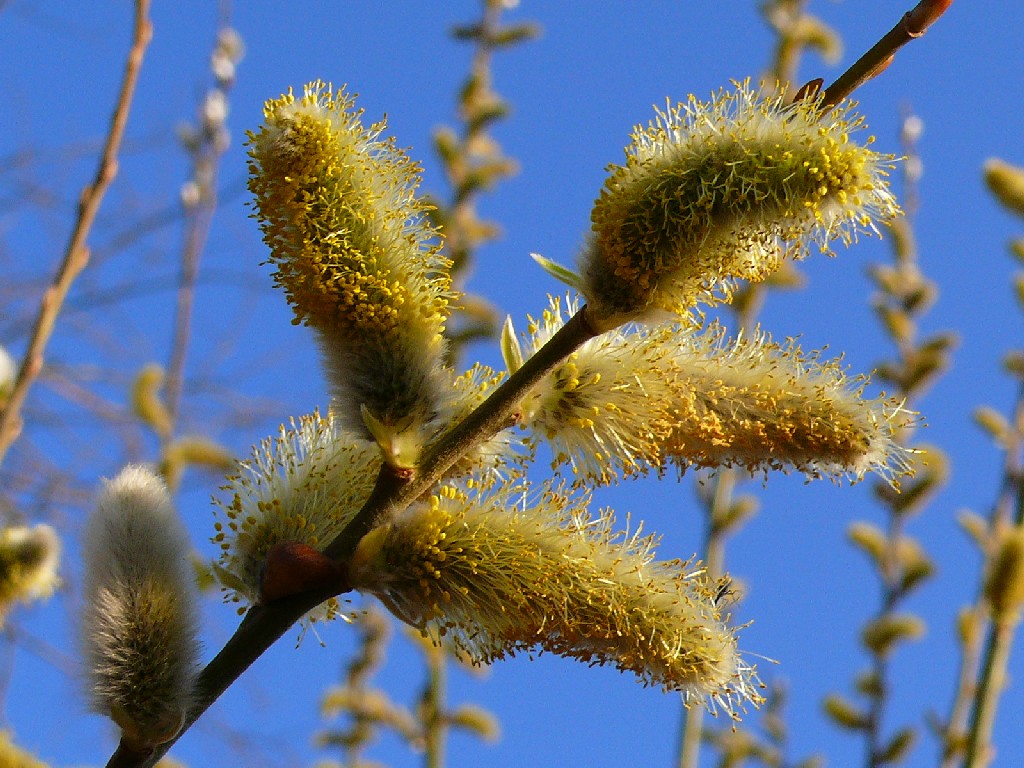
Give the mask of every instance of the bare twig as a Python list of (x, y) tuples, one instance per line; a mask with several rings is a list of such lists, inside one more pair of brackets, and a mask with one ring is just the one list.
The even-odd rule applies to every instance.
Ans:
[[(199, 126), (193, 139), (187, 142), (193, 165), (192, 177), (186, 188), (193, 194), (183, 194), (187, 212), (185, 241), (181, 255), (181, 264), (170, 358), (165, 379), (165, 403), (173, 425), (177, 419), (184, 382), (184, 372), (191, 331), (193, 309), (200, 260), (218, 204), (217, 185), (220, 160), (229, 143), (225, 122), (227, 111), (224, 107), (234, 80), (234, 66), (229, 67), (226, 72), (218, 72), (215, 65), (216, 87), (204, 96), (199, 112)], [(230, 60), (231, 65), (240, 54), (225, 44), (226, 27), (219, 32), (213, 58), (221, 57)]]
[(964, 764), (965, 768), (983, 768), (991, 763), (996, 754), (992, 744), (992, 736), (999, 699), (1008, 679), (1007, 671), (1012, 644), (1019, 618), (1007, 621), (1001, 620), (995, 623), (989, 635), (982, 664), (982, 674), (979, 680), (972, 719), (968, 730)]
[(118, 167), (117, 157), (124, 134), (133, 97), (145, 51), (152, 36), (152, 27), (149, 17), (149, 0), (136, 0), (132, 44), (129, 51), (119, 94), (107, 137), (93, 182), (84, 189), (80, 197), (77, 219), (62, 262), (52, 283), (42, 296), (39, 312), (31, 333), (29, 344), (6, 405), (0, 413), (0, 464), (21, 430), (21, 410), (29, 390), (43, 368), (45, 351), (61, 309), (71, 286), (90, 258), (86, 242), (105, 194), (116, 176)]
[(827, 88), (822, 96), (823, 106), (827, 107), (835, 105), (848, 96), (861, 85), (883, 71), (893, 59), (897, 50), (910, 41), (923, 35), (929, 26), (934, 23), (949, 7), (954, 0), (921, 0), (915, 8), (905, 14), (900, 21), (867, 52), (831, 85)]

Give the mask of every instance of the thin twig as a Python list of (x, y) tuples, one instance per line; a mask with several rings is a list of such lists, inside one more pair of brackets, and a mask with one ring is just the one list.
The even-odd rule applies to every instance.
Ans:
[[(216, 89), (205, 96), (200, 106), (200, 123), (195, 143), (190, 146), (193, 168), (191, 183), (195, 187), (196, 199), (189, 207), (185, 242), (181, 255), (181, 267), (176, 304), (171, 352), (164, 384), (164, 400), (172, 425), (177, 421), (182, 391), (184, 387), (184, 374), (191, 329), (200, 258), (205, 247), (218, 203), (217, 188), (221, 156), (228, 146), (225, 124), (226, 112), (211, 115), (210, 108), (211, 96), (217, 96), (226, 103), (235, 78), (217, 76)], [(223, 46), (223, 29), (218, 33), (215, 52)]]
[(921, 0), (915, 8), (905, 14), (897, 24), (830, 86), (822, 94), (822, 106), (829, 107), (839, 103), (861, 85), (880, 73), (889, 65), (898, 49), (909, 42), (923, 35), (929, 26), (934, 23), (949, 7), (954, 0)]
[(1007, 681), (1007, 669), (1013, 640), (1019, 616), (1011, 620), (1001, 620), (994, 625), (989, 636), (982, 665), (982, 674), (979, 680), (972, 720), (968, 730), (964, 763), (964, 768), (985, 768), (996, 755), (991, 740), (999, 699)]
[(21, 430), (21, 410), (30, 388), (41, 372), (44, 364), (44, 353), (71, 285), (89, 261), (89, 250), (86, 242), (105, 194), (116, 176), (118, 168), (118, 155), (145, 51), (152, 36), (152, 27), (149, 17), (149, 0), (136, 0), (132, 44), (128, 54), (120, 90), (107, 137), (93, 182), (84, 188), (80, 197), (77, 219), (61, 264), (52, 283), (42, 296), (39, 312), (31, 332), (29, 344), (6, 405), (0, 413), (0, 464)]
[(184, 371), (188, 346), (191, 336), (191, 324), (200, 257), (206, 242), (216, 203), (215, 193), (211, 187), (210, 198), (199, 203), (197, 208), (190, 217), (185, 245), (181, 257), (181, 268), (176, 303), (171, 353), (164, 385), (165, 402), (172, 424), (176, 421), (184, 382)]
[(428, 677), (420, 702), (423, 713), (421, 717), (424, 740), (424, 768), (443, 768), (445, 763), (446, 739), (449, 721), (445, 700), (446, 682), (446, 661), (443, 651), (427, 655)]

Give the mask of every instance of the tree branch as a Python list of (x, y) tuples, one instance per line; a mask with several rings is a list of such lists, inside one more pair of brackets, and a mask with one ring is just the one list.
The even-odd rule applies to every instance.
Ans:
[(132, 44), (128, 54), (120, 90), (108, 133), (93, 182), (84, 188), (80, 197), (77, 219), (61, 264), (53, 281), (41, 298), (39, 311), (30, 336), (29, 344), (7, 403), (0, 413), (0, 464), (21, 430), (21, 410), (30, 388), (41, 372), (44, 364), (44, 353), (71, 285), (89, 261), (89, 250), (86, 242), (105, 194), (117, 175), (118, 155), (145, 51), (152, 36), (152, 25), (149, 19), (149, 0), (136, 0)]
[[(465, 419), (440, 437), (424, 454), (419, 467), (410, 475), (401, 475), (385, 464), (367, 501), (344, 531), (324, 549), (324, 554), (342, 564), (348, 561), (362, 537), (389, 515), (399, 512), (436, 485), (448, 470), (471, 449), (510, 424), (522, 398), (547, 374), (577, 348), (596, 335), (586, 318), (584, 306), (542, 347)], [(107, 768), (150, 768), (233, 682), (293, 624), (321, 602), (349, 590), (335, 587), (290, 596), (252, 607), (225, 646), (200, 674), (195, 697), (196, 703), (178, 735), (149, 755), (127, 760), (116, 752)]]
[(923, 35), (929, 26), (934, 23), (949, 7), (954, 0), (921, 0), (915, 8), (905, 14), (896, 26), (882, 38), (831, 85), (827, 88), (822, 96), (824, 109), (833, 106), (848, 96), (861, 85), (883, 71), (893, 59), (897, 50), (910, 41)]

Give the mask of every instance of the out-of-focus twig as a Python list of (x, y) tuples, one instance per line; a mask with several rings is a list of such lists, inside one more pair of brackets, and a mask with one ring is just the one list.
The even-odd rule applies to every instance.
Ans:
[[(1006, 354), (1003, 367), (1017, 382), (1016, 398), (1007, 417), (987, 406), (976, 409), (975, 418), (1005, 453), (1000, 492), (987, 519), (967, 512), (961, 516), (961, 523), (977, 544), (982, 555), (981, 583), (977, 600), (960, 614), (959, 639), (962, 647), (960, 675), (949, 719), (937, 727), (943, 741), (943, 767), (961, 765), (971, 768), (982, 768), (990, 763), (995, 754), (992, 735), (1001, 694), (1007, 683), (1007, 669), (1011, 647), (1020, 622), (1024, 597), (1024, 578), (1021, 566), (1024, 561), (1024, 350), (1017, 348)], [(989, 161), (985, 168), (985, 179), (993, 195), (1012, 212), (1024, 218), (1024, 170), (998, 161)], [(1013, 280), (1019, 304), (1024, 307), (1024, 275), (1018, 273)], [(1019, 239), (1011, 243), (1011, 251), (1018, 260), (1022, 258)]]
[[(825, 710), (836, 725), (856, 733), (863, 739), (866, 768), (876, 768), (905, 761), (917, 739), (917, 728), (911, 725), (902, 726), (890, 735), (886, 733), (894, 688), (892, 657), (903, 643), (920, 637), (925, 622), (905, 609), (908, 599), (934, 573), (934, 565), (919, 542), (906, 531), (911, 517), (922, 512), (946, 479), (947, 459), (939, 449), (914, 448), (916, 474), (902, 485), (899, 492), (887, 484), (876, 483), (873, 490), (886, 519), (884, 528), (863, 520), (850, 525), (848, 535), (853, 544), (867, 556), (879, 585), (879, 604), (860, 631), (861, 643), (869, 661), (866, 669), (857, 675), (854, 687), (861, 701), (855, 703), (842, 694), (832, 693), (825, 699)], [(891, 223), (892, 263), (872, 266), (870, 272), (877, 289), (871, 303), (895, 352), (877, 365), (877, 378), (892, 387), (891, 394), (910, 408), (950, 365), (950, 354), (955, 342), (955, 335), (945, 331), (922, 338), (918, 328), (939, 292), (920, 267), (912, 226), (913, 202), (904, 219)], [(900, 136), (906, 160), (903, 164), (903, 196), (914, 202), (921, 168), (916, 146), (923, 125), (915, 115), (905, 114)], [(917, 423), (909, 414), (893, 438), (902, 445), (910, 446)]]
[(181, 256), (181, 269), (178, 288), (171, 353), (164, 385), (164, 401), (172, 423), (177, 419), (184, 379), (184, 370), (191, 329), (192, 313), (200, 259), (218, 203), (217, 184), (220, 157), (228, 147), (230, 139), (226, 125), (228, 95), (235, 80), (235, 67), (242, 54), (241, 40), (235, 30), (225, 27), (218, 32), (216, 45), (211, 56), (211, 66), (216, 86), (206, 93), (199, 111), (198, 129), (182, 128), (182, 140), (191, 157), (193, 168), (192, 178), (184, 185), (181, 196), (186, 212), (186, 234)]
[(29, 390), (43, 368), (45, 350), (52, 335), (57, 318), (72, 284), (89, 261), (89, 250), (86, 242), (105, 194), (116, 176), (118, 167), (117, 158), (126, 127), (132, 101), (145, 52), (152, 35), (152, 27), (149, 17), (149, 0), (136, 0), (132, 40), (117, 101), (94, 180), (81, 193), (77, 219), (61, 264), (50, 286), (43, 295), (28, 346), (6, 405), (0, 413), (0, 464), (21, 429), (21, 409)]
[[(516, 162), (504, 155), (500, 146), (491, 133), (493, 125), (508, 115), (511, 106), (494, 91), (491, 65), (495, 52), (509, 48), (537, 36), (537, 26), (530, 23), (503, 24), (502, 15), (509, 5), (502, 0), (481, 0), (482, 14), (478, 21), (455, 27), (452, 34), (455, 39), (472, 43), (474, 48), (469, 74), (459, 90), (459, 130), (443, 127), (434, 132), (434, 145), (452, 189), (450, 202), (435, 200), (431, 218), (444, 234), (445, 255), (452, 261), (451, 272), (455, 286), (461, 289), (468, 277), (476, 252), (480, 246), (499, 237), (501, 228), (496, 222), (480, 219), (476, 207), (480, 194), (491, 189), (500, 181), (516, 173), (518, 169)], [(453, 306), (452, 320), (446, 331), (449, 342), (449, 356), (453, 362), (467, 343), (496, 335), (498, 312), (485, 300), (477, 295), (463, 294)]]

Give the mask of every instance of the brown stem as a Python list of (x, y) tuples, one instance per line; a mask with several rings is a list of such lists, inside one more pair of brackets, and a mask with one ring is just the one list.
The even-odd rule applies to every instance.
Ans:
[(129, 744), (126, 740), (122, 739), (114, 753), (106, 764), (106, 768), (130, 768), (137, 765), (146, 760), (152, 755), (152, 748), (140, 749)]
[(933, 23), (949, 8), (953, 0), (921, 0), (915, 8), (905, 14), (897, 24), (830, 86), (825, 91), (822, 97), (822, 103), (825, 108), (833, 106), (848, 96), (861, 85), (884, 70), (893, 59), (898, 49), (912, 40), (923, 35), (929, 26)]
[(128, 55), (119, 94), (94, 179), (80, 194), (78, 215), (61, 264), (50, 286), (43, 294), (28, 346), (7, 402), (0, 414), (0, 464), (21, 430), (21, 410), (29, 390), (42, 371), (45, 351), (54, 329), (56, 321), (72, 284), (89, 261), (89, 250), (86, 242), (105, 194), (117, 174), (119, 152), (144, 55), (152, 34), (152, 27), (149, 17), (149, 0), (136, 0), (132, 42)]
[[(323, 553), (342, 563), (348, 561), (362, 537), (388, 515), (399, 512), (435, 485), (449, 468), (475, 446), (507, 427), (524, 396), (561, 361), (581, 345), (596, 335), (586, 318), (586, 307), (582, 307), (550, 340), (464, 420), (439, 438), (425, 453), (415, 474), (408, 475), (397, 473), (386, 465), (378, 476), (376, 484), (364, 506), (342, 533), (324, 549)], [(233, 682), (294, 623), (320, 603), (340, 593), (336, 588), (290, 596), (251, 608), (230, 640), (200, 674), (195, 693), (196, 703), (175, 739), (159, 747), (150, 759), (126, 764), (122, 768), (146, 768), (161, 757), (219, 696)]]
[(583, 307), (532, 357), (474, 411), (461, 422), (442, 436), (426, 450), (414, 475), (408, 478), (394, 481), (395, 488), (380, 488), (381, 482), (351, 524), (323, 552), (337, 561), (345, 561), (350, 557), (360, 539), (385, 516), (403, 509), (437, 483), (448, 469), (474, 446), (494, 435), (510, 423), (521, 400), (535, 385), (561, 361), (595, 334), (586, 317), (587, 308)]
[(165, 403), (173, 425), (177, 418), (184, 379), (184, 371), (191, 331), (191, 325), (199, 260), (206, 241), (216, 204), (215, 192), (211, 184), (209, 198), (201, 201), (191, 217), (181, 258), (181, 270), (177, 295), (171, 351), (165, 382)]

